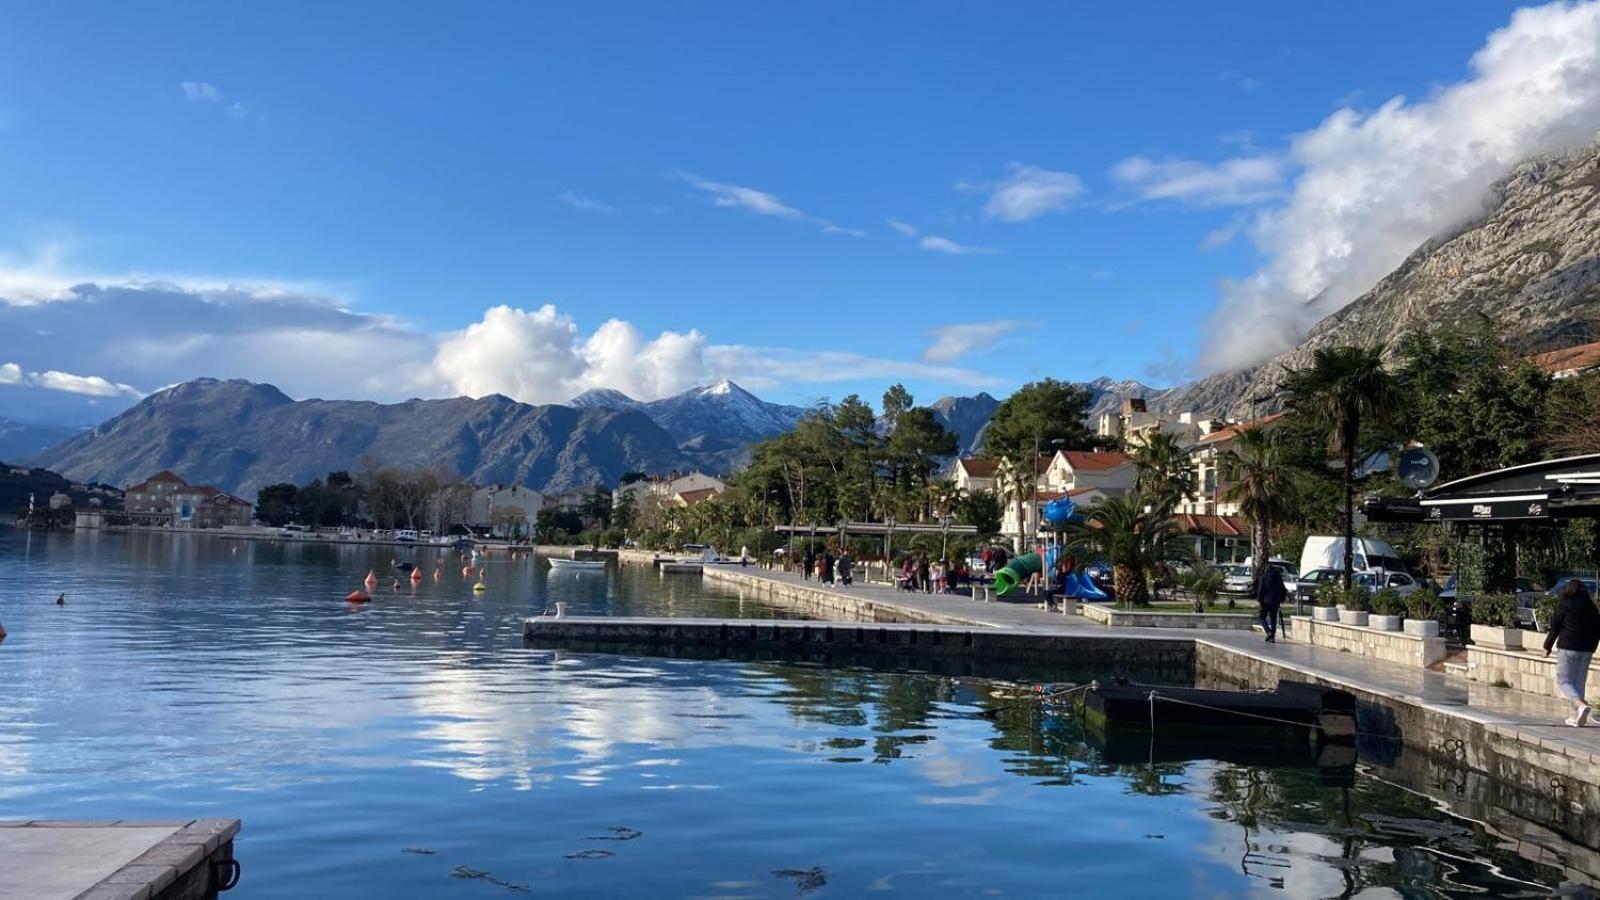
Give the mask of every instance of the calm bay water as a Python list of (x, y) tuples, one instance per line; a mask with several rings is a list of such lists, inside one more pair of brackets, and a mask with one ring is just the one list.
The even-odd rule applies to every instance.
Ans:
[[(1222, 896), (1281, 887), (1294, 896), (1451, 892), (1541, 896), (1561, 873), (1523, 860), (1472, 823), (1448, 817), (1425, 798), (1361, 775), (1342, 781), (1310, 768), (1248, 769), (1217, 762), (1151, 765), (1109, 763), (1071, 720), (1047, 716), (1031, 703), (1005, 707), (994, 721), (978, 713), (1013, 701), (999, 682), (799, 665), (665, 660), (524, 649), (519, 623), (558, 598), (579, 614), (751, 616), (777, 613), (686, 578), (661, 579), (644, 567), (589, 575), (547, 574), (541, 561), (490, 558), (484, 593), (474, 595), (456, 559), (434, 552), (235, 542), (182, 536), (0, 534), (0, 621), (12, 634), (0, 647), (0, 819), (242, 817), (243, 880), (228, 897), (491, 897), (520, 895), (753, 897), (950, 896)], [(442, 578), (392, 591), (385, 569), (395, 555), (447, 570)], [(372, 568), (384, 579), (369, 607), (340, 601)]]

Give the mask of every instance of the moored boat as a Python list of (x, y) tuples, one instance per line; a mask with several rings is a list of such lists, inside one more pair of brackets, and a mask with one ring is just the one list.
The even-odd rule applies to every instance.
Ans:
[(1086, 713), (1109, 724), (1141, 725), (1150, 727), (1175, 726), (1210, 728), (1282, 728), (1312, 730), (1320, 738), (1351, 741), (1355, 734), (1355, 697), (1347, 692), (1304, 682), (1281, 680), (1274, 691), (1234, 691), (1142, 684), (1118, 678), (1096, 681), (1083, 696)]
[(603, 560), (586, 560), (559, 558), (551, 558), (549, 562), (553, 571), (572, 571), (576, 572), (587, 571), (604, 571), (606, 564)]

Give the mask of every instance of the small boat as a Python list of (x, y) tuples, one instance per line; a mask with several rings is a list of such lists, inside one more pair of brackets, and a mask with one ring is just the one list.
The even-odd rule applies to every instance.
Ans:
[(1085, 712), (1108, 725), (1128, 725), (1158, 728), (1169, 726), (1239, 729), (1243, 728), (1313, 730), (1320, 739), (1349, 740), (1355, 736), (1356, 699), (1348, 692), (1305, 682), (1281, 680), (1275, 690), (1250, 692), (1139, 684), (1120, 678), (1096, 681), (1084, 695)]
[(658, 570), (663, 574), (702, 573), (705, 563), (698, 560), (663, 560), (658, 563)]
[(576, 572), (589, 571), (603, 571), (607, 564), (602, 560), (588, 560), (557, 558), (551, 558), (549, 561), (552, 571), (572, 571)]

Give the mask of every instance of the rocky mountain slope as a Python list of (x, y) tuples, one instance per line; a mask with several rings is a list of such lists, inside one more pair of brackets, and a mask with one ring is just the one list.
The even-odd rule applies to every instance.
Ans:
[[(1592, 339), (1600, 314), (1600, 142), (1565, 156), (1536, 159), (1523, 163), (1498, 184), (1488, 212), (1479, 219), (1422, 245), (1401, 266), (1348, 306), (1318, 323), (1299, 346), (1252, 370), (1210, 376), (1162, 399), (1163, 408), (1249, 415), (1251, 398), (1271, 394), (1286, 370), (1304, 365), (1317, 348), (1351, 344), (1392, 350), (1410, 330), (1471, 323), (1481, 314), (1530, 353)], [(1248, 339), (1247, 323), (1240, 323), (1240, 340)]]
[(587, 391), (568, 402), (574, 407), (640, 411), (672, 436), (683, 453), (697, 465), (709, 471), (731, 471), (746, 462), (751, 444), (793, 428), (805, 409), (766, 402), (733, 382), (724, 380), (670, 397), (650, 402), (637, 401), (618, 391), (601, 389)]
[(393, 405), (362, 401), (292, 400), (272, 385), (200, 379), (153, 394), (122, 414), (35, 457), (33, 461), (74, 480), (125, 484), (167, 468), (194, 482), (209, 483), (251, 498), (265, 484), (283, 481), (300, 483), (335, 469), (356, 469), (365, 456), (385, 465), (440, 466), (478, 483), (519, 482), (554, 492), (594, 482), (614, 483), (625, 471), (665, 471), (690, 465), (671, 436), (638, 410), (525, 405), (499, 395), (475, 399), (413, 400)]

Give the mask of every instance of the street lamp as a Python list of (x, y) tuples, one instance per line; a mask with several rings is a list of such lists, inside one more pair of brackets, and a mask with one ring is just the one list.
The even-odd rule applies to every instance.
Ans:
[(942, 541), (941, 548), (941, 559), (947, 566), (949, 562), (948, 553), (948, 531), (955, 517), (948, 512), (940, 514), (939, 519), (941, 526)]
[(897, 519), (891, 515), (885, 518), (886, 532), (885, 555), (884, 565), (886, 577), (890, 576), (889, 575), (893, 560), (892, 555), (892, 539), (894, 530), (897, 524)]

